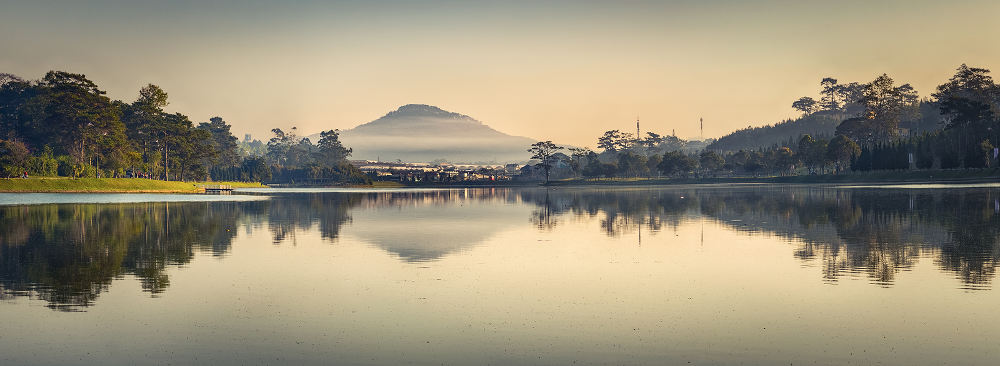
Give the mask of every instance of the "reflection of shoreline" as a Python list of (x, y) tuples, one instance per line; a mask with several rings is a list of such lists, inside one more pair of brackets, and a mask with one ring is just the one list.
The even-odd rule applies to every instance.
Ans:
[(27, 296), (44, 300), (53, 308), (68, 310), (89, 306), (116, 279), (126, 274), (138, 278), (144, 291), (154, 294), (162, 292), (171, 284), (164, 271), (167, 267), (186, 264), (199, 252), (209, 252), (220, 257), (228, 252), (241, 216), (266, 202), (259, 202), (150, 202), (152, 203), (0, 206), (0, 266), (0, 290), (10, 296)]
[(767, 232), (801, 244), (793, 255), (805, 261), (821, 260), (825, 280), (834, 281), (846, 273), (864, 272), (877, 284), (890, 285), (899, 271), (910, 268), (920, 257), (930, 257), (944, 271), (956, 274), (967, 288), (989, 288), (1000, 256), (1000, 193), (990, 189), (941, 190), (937, 189), (903, 190), (840, 189), (831, 187), (757, 186), (730, 189), (685, 187), (619, 190), (615, 189), (572, 189), (522, 192), (524, 199), (538, 206), (532, 221), (547, 223), (539, 229), (552, 229), (563, 215), (602, 216), (601, 224), (606, 234), (613, 237), (646, 229), (655, 234), (664, 223), (675, 226), (686, 217), (699, 214), (717, 221), (737, 231), (748, 233)]

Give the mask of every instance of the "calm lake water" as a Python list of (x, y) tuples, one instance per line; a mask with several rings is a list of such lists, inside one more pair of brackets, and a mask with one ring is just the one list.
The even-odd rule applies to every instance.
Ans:
[(916, 187), (704, 186), (698, 187), (592, 189), (306, 190), (253, 190), (230, 196), (185, 196), (185, 203), (166, 195), (15, 195), (0, 198), (0, 365), (133, 364), (458, 364), (734, 364), (767, 365), (790, 364), (997, 365), (1000, 361), (1000, 291), (994, 288), (1000, 249), (1000, 187)]

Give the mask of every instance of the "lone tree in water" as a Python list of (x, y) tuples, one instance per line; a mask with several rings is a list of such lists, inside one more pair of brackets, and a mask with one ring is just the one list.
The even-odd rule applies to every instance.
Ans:
[(549, 175), (554, 154), (564, 148), (556, 145), (550, 141), (544, 141), (532, 144), (528, 151), (532, 153), (531, 159), (538, 159), (542, 162), (536, 165), (544, 169), (545, 173), (545, 183), (547, 184), (549, 180)]

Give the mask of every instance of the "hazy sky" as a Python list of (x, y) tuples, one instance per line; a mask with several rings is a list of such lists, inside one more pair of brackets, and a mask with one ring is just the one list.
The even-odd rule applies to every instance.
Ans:
[(901, 82), (910, 82), (925, 97), (962, 63), (1000, 69), (1000, 1), (623, 1), (347, 1), (90, 1), (0, 0), (0, 71), (36, 79), (52, 68), (86, 74), (116, 99), (133, 101), (140, 86), (154, 82), (170, 94), (168, 111), (185, 113), (198, 122), (219, 114), (232, 124), (238, 137), (247, 132), (265, 140), (271, 128), (296, 126), (305, 134), (333, 128), (348, 129), (408, 103), (430, 104), (477, 118), (506, 133), (593, 147), (597, 136), (607, 129), (633, 129), (637, 113), (644, 129), (668, 133), (675, 128), (679, 137), (698, 137), (697, 118), (705, 117), (705, 137), (718, 137), (734, 129), (774, 122), (797, 114), (789, 106), (796, 97), (817, 94), (821, 77), (832, 76), (845, 81), (869, 81), (883, 71)]

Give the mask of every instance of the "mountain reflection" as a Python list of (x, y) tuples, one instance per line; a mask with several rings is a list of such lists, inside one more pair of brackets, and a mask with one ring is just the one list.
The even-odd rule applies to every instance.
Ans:
[(1000, 254), (998, 239), (1000, 231), (1000, 192), (989, 189), (868, 189), (784, 187), (724, 188), (702, 188), (652, 189), (577, 189), (524, 191), (521, 198), (538, 206), (530, 219), (541, 229), (551, 229), (558, 224), (560, 216), (600, 216), (601, 226), (609, 237), (635, 232), (642, 228), (656, 234), (665, 225), (675, 227), (686, 218), (701, 215), (731, 228), (751, 235), (759, 233), (782, 237), (797, 245), (793, 255), (804, 261), (821, 263), (825, 280), (833, 282), (846, 274), (863, 274), (879, 285), (890, 285), (899, 273), (911, 267), (921, 258), (932, 258), (940, 268), (955, 275), (967, 289), (989, 288)]
[(454, 189), (449, 190), (397, 191), (361, 193), (349, 194), (358, 200), (357, 220), (352, 220), (350, 232), (353, 236), (382, 250), (405, 262), (414, 263), (434, 261), (453, 253), (465, 251), (493, 236), (506, 228), (523, 224), (524, 209), (511, 204), (516, 203), (518, 196), (508, 189)]

